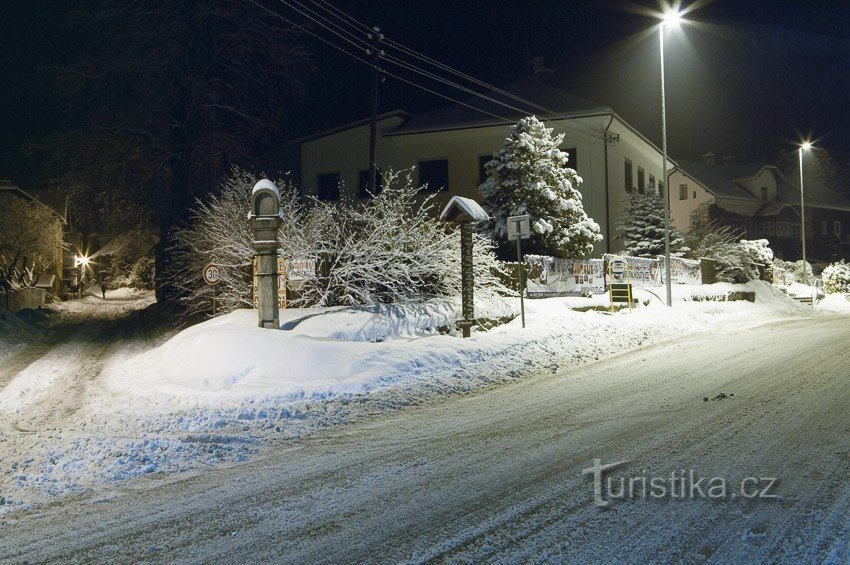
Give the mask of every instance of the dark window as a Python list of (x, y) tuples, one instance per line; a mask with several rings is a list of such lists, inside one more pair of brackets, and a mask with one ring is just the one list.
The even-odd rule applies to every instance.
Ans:
[(834, 235), (839, 236), (841, 235), (841, 222), (839, 221), (834, 221)]
[(768, 191), (767, 187), (761, 187), (761, 200), (763, 201), (767, 201), (768, 197)]
[(574, 170), (578, 171), (577, 150), (574, 146), (565, 150), (568, 154), (568, 158), (565, 166)]
[(329, 173), (327, 174), (319, 174), (317, 178), (317, 198), (324, 201), (335, 200), (340, 200), (340, 177), (339, 173)]
[(419, 185), (423, 187), (427, 185), (426, 191), (448, 191), (448, 159), (437, 160), (419, 161)]
[[(358, 174), (358, 197), (362, 198), (366, 198), (370, 196), (369, 191), (369, 170), (361, 170)], [(376, 182), (375, 195), (380, 194), (381, 190), (382, 190), (383, 178), (380, 170), (376, 170)]]
[(639, 167), (637, 175), (637, 180), (638, 186), (637, 184), (638, 192), (642, 194), (645, 192), (645, 173), (644, 169)]
[(679, 200), (686, 200), (688, 196), (687, 197), (688, 192), (688, 188), (687, 184), (681, 184), (679, 188)]
[(665, 191), (664, 182), (660, 181), (658, 183), (658, 192), (660, 197), (664, 198), (665, 196), (664, 189)]
[(479, 185), (487, 180), (486, 165), (489, 161), (493, 159), (493, 155), (482, 155), (478, 157), (478, 167), (479, 177), (478, 179)]
[(632, 162), (626, 158), (625, 163), (625, 168), (624, 172), (625, 180), (625, 188), (626, 192), (631, 192), (633, 188), (633, 169)]
[(650, 174), (649, 176), (648, 187), (650, 190), (655, 191), (656, 186), (655, 185), (656, 180), (654, 176), (655, 175)]
[(828, 231), (827, 225), (827, 221), (821, 221), (821, 235), (827, 235)]
[(693, 198), (696, 199), (697, 195), (696, 191), (693, 191)]

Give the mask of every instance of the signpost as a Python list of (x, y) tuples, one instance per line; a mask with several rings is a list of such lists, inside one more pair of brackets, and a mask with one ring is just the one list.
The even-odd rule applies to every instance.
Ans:
[(526, 213), (525, 215), (511, 216), (507, 218), (508, 237), (509, 241), (516, 241), (517, 249), (517, 261), (519, 265), (519, 271), (518, 282), (521, 307), (521, 311), (522, 327), (525, 328), (524, 293), (525, 282), (524, 279), (524, 269), (522, 260), (521, 239), (529, 239), (531, 234), (530, 225), (530, 216)]
[(475, 323), (475, 316), (473, 300), (474, 290), (473, 252), (474, 244), (474, 225), (479, 222), (486, 221), (490, 218), (477, 202), (469, 198), (454, 196), (445, 207), (440, 216), (440, 220), (459, 224), (461, 239), (461, 277), (462, 287), (461, 291), (463, 319), (458, 320), (457, 324), (465, 338), (471, 336), (471, 328)]
[(212, 306), (212, 315), (215, 316), (217, 309), (217, 286), (221, 281), (221, 270), (219, 266), (213, 263), (208, 263), (203, 269), (203, 278), (206, 284), (212, 286), (213, 291)]

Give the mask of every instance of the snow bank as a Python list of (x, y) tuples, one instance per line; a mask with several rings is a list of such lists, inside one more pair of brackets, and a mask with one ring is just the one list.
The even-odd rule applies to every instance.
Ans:
[[(598, 308), (608, 304), (607, 294), (589, 298), (556, 298), (526, 301), (528, 327), (524, 331), (517, 320), (466, 340), (440, 334), (455, 326), (454, 308), (450, 301), (433, 301), (419, 305), (391, 305), (282, 311), (281, 331), (256, 328), (256, 311), (243, 309), (186, 329), (161, 346), (109, 369), (107, 382), (113, 390), (142, 396), (161, 395), (186, 398), (195, 403), (223, 403), (272, 398), (285, 402), (315, 400), (379, 390), (396, 383), (463, 371), (473, 366), (484, 372), (505, 372), (546, 365), (559, 358), (585, 359), (689, 332), (707, 328), (706, 312), (731, 313), (762, 308), (768, 311), (801, 308), (797, 303), (762, 282), (743, 285), (676, 285), (675, 298), (683, 304), (671, 310), (662, 305), (663, 297), (641, 288), (635, 295), (646, 306), (635, 310), (631, 315), (573, 311), (585, 305)], [(722, 296), (742, 289), (756, 293), (756, 302), (702, 303), (706, 296)], [(471, 381), (491, 378), (486, 376), (472, 376)]]
[(837, 294), (828, 294), (824, 299), (817, 302), (815, 306), (816, 311), (845, 314), (850, 314), (850, 294), (835, 293)]

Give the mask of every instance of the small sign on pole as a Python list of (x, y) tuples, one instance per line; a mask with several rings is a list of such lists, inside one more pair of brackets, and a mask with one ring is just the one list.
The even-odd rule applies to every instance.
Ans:
[(217, 286), (221, 281), (221, 270), (219, 266), (210, 262), (203, 268), (203, 278), (206, 284), (213, 287), (212, 310), (212, 315), (215, 316), (217, 311)]
[(516, 241), (517, 249), (517, 261), (519, 265), (518, 287), (520, 298), (522, 327), (525, 328), (524, 294), (525, 290), (524, 269), (522, 257), (521, 242), (522, 239), (529, 239), (531, 234), (530, 225), (530, 216), (526, 213), (525, 215), (511, 216), (507, 218), (508, 238), (511, 241)]

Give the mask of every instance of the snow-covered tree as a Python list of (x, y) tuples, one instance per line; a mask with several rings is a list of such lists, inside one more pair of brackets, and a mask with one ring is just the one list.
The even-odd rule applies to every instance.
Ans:
[(34, 283), (38, 276), (54, 264), (62, 247), (62, 222), (47, 206), (35, 201), (27, 201), (10, 194), (0, 195), (0, 278), (6, 283), (1, 283), (3, 288), (14, 285)]
[[(418, 188), (413, 185), (410, 174), (402, 175), (390, 172), (384, 176), (384, 188), (380, 194), (361, 204), (324, 202), (313, 199), (303, 205), (290, 183), (278, 181), (284, 218), (278, 235), (282, 257), (315, 261), (318, 268), (301, 281), (298, 296), (288, 299), (292, 307), (346, 305), (419, 301), (431, 298), (459, 296), (461, 287), (459, 230), (433, 217), (433, 195), (423, 198)], [(260, 177), (235, 169), (233, 174), (214, 195), (198, 201), (190, 222), (175, 233), (174, 253), (180, 265), (175, 283), (190, 313), (207, 313), (211, 311), (212, 289), (201, 281), (201, 269), (210, 261), (221, 266), (222, 281), (216, 289), (220, 313), (252, 306), (252, 258), (251, 233), (247, 220), (251, 190)], [(474, 260), (476, 296), (511, 293), (498, 276), (504, 268), (496, 258), (490, 240), (479, 235), (474, 242)]]
[[(239, 169), (233, 169), (229, 178), (222, 183), (217, 192), (196, 201), (188, 222), (173, 233), (171, 252), (174, 258), (174, 276), (171, 280), (189, 314), (210, 312), (214, 289), (203, 282), (201, 272), (206, 263), (214, 263), (220, 266), (221, 282), (215, 289), (219, 313), (224, 313), (239, 308), (252, 307), (252, 235), (247, 219), (250, 208), (251, 191), (259, 177)], [(283, 224), (281, 239), (291, 245), (295, 225), (300, 222), (300, 205), (294, 188), (285, 181), (275, 181), (281, 192), (281, 203), (286, 218), (293, 218)]]
[(763, 271), (766, 269), (765, 275), (772, 280), (773, 252), (769, 246), (768, 240), (761, 239), (759, 240), (742, 240), (737, 243), (720, 245), (716, 246), (711, 254), (704, 258), (716, 260), (719, 268), (717, 274), (718, 280), (725, 282), (743, 283), (752, 280), (759, 280)]
[[(346, 305), (416, 301), (430, 298), (459, 296), (461, 287), (459, 230), (435, 219), (433, 195), (423, 198), (418, 187), (414, 186), (409, 172), (403, 174), (388, 172), (384, 177), (384, 187), (380, 194), (357, 206), (337, 205), (316, 201), (307, 215), (317, 226), (320, 234), (315, 244), (325, 252), (324, 258), (328, 263), (325, 275), (305, 283), (300, 304), (306, 305)], [(476, 293), (511, 292), (500, 283), (497, 273), (503, 268), (493, 253), (492, 244), (485, 237), (479, 236), (475, 240), (474, 259)]]
[[(654, 257), (665, 254), (665, 209), (663, 197), (650, 189), (645, 192), (631, 192), (626, 199), (627, 207), (623, 216), (616, 224), (619, 233), (618, 238), (622, 239), (625, 245), (625, 254), (640, 257)], [(672, 224), (671, 218), (670, 235), (670, 248), (672, 256), (680, 256), (687, 250), (683, 236)]]
[(688, 230), (684, 235), (685, 245), (688, 249), (685, 255), (690, 258), (696, 259), (712, 256), (717, 248), (737, 243), (742, 234), (741, 230), (737, 230), (730, 227), (722, 225), (711, 217), (710, 209), (713, 204), (703, 203), (691, 214), (691, 223)]
[(583, 209), (582, 198), (578, 188), (582, 180), (573, 169), (567, 167), (568, 154), (559, 149), (564, 135), (556, 135), (533, 115), (522, 119), (510, 128), (510, 132), (498, 154), (484, 166), (488, 178), (478, 187), (484, 199), (483, 206), (492, 219), (483, 231), (495, 241), (503, 258), (512, 257), (513, 244), (507, 241), (507, 217), (529, 213), (532, 232), (531, 238), (522, 245), (530, 253), (580, 259), (591, 253), (594, 244), (602, 240), (599, 225), (590, 218)]
[(843, 260), (838, 262), (831, 264), (824, 269), (821, 275), (826, 293), (850, 293), (850, 265)]

